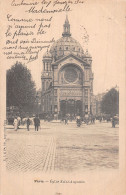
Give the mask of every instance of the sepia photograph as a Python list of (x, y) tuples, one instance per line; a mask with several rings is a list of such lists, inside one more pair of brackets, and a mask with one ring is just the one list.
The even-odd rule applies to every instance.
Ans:
[[(87, 48), (85, 51), (80, 43), (71, 36), (72, 29), (67, 14), (64, 23), (61, 27), (63, 31), (60, 38), (53, 43), (50, 48), (46, 51), (42, 57), (42, 62), (40, 65), (42, 69), (40, 81), (41, 88), (37, 91), (35, 83), (32, 79), (32, 75), (27, 67), (19, 62), (16, 62), (7, 72), (7, 135), (8, 139), (7, 144), (7, 169), (15, 171), (65, 171), (92, 170), (97, 168), (101, 169), (110, 168), (118, 168), (119, 132), (119, 88), (117, 83), (102, 93), (93, 94), (93, 81), (95, 76), (92, 70), (93, 63), (93, 59)], [(85, 34), (86, 41), (88, 41), (89, 35)]]

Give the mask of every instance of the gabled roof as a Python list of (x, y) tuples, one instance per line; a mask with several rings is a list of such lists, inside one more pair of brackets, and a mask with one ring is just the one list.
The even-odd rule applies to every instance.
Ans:
[[(56, 61), (51, 64), (53, 65), (57, 65), (61, 62), (71, 57), (79, 61), (85, 65), (90, 65), (87, 63), (82, 59), (78, 56), (77, 56), (72, 53), (71, 54), (67, 54), (69, 55), (63, 57)], [(90, 57), (85, 57), (88, 58)]]

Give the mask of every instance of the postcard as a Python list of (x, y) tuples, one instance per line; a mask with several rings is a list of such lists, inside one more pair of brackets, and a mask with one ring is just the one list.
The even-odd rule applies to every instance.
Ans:
[(0, 154), (0, 175), (0, 194), (3, 195), (126, 195), (126, 130), (126, 68), (125, 64), (126, 56), (126, 41), (125, 37), (126, 33), (125, 25), (126, 17), (126, 1), (104, 0), (14, 0), (5, 0), (0, 2), (1, 10), (1, 16), (0, 20), (1, 26), (1, 40), (0, 87), (1, 91), (0, 104), (1, 121), (0, 138), (1, 151)]

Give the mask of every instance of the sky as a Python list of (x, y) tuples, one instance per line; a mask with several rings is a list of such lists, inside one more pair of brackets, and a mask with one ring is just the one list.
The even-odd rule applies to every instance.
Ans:
[[(124, 36), (125, 32), (124, 31), (124, 14), (122, 9), (122, 5), (117, 4), (112, 1), (109, 3), (101, 1), (94, 1), (94, 3), (90, 0), (85, 3), (74, 7), (72, 11), (67, 13), (68, 17), (71, 27), (71, 31), (72, 37), (76, 39), (81, 45), (85, 51), (86, 47), (92, 58), (92, 70), (94, 74), (94, 94), (96, 94), (104, 92), (108, 89), (115, 86), (120, 84), (120, 78), (123, 70), (124, 50)], [(66, 17), (66, 13), (62, 12), (64, 13), (54, 14), (53, 17), (51, 27), (45, 36), (39, 37), (43, 40), (48, 38), (50, 41), (54, 37), (55, 41), (61, 38), (63, 30), (63, 25)], [(37, 89), (41, 88), (41, 75), (43, 67), (42, 61), (42, 57), (46, 50), (46, 49), (41, 52), (39, 52), (38, 59), (28, 64), (27, 65), (31, 72), (34, 81), (35, 81)], [(85, 32), (84, 27), (89, 37), (89, 41), (87, 45), (83, 39)], [(7, 68), (13, 65), (14, 61), (9, 61)]]

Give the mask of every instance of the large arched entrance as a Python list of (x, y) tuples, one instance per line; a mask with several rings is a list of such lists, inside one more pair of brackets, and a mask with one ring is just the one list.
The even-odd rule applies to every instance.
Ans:
[(81, 100), (67, 99), (69, 100), (64, 100), (60, 101), (60, 112), (62, 117), (64, 117), (68, 114), (72, 117), (76, 117), (74, 116), (78, 115), (82, 116), (82, 102)]

